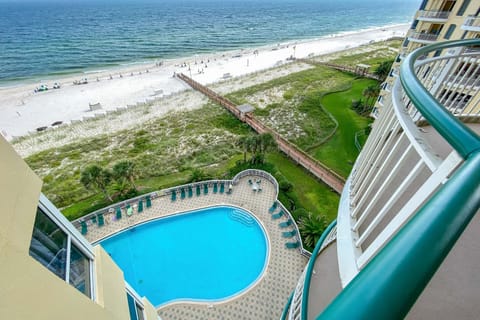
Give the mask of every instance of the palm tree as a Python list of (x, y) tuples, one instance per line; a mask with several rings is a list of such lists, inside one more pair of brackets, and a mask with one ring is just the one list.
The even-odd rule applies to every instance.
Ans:
[(383, 81), (386, 79), (389, 73), (394, 61), (392, 60), (388, 60), (390, 61), (385, 61), (381, 63), (380, 64), (375, 70), (374, 73), (376, 75)]
[(305, 216), (301, 217), (299, 221), (299, 229), (303, 240), (305, 245), (310, 248), (314, 248), (327, 226), (327, 220), (325, 216), (320, 214), (314, 215), (310, 212)]
[(365, 107), (362, 111), (362, 113), (364, 113), (368, 111), (373, 105), (373, 103), (378, 95), (380, 91), (380, 89), (378, 85), (370, 85), (364, 89), (362, 93), (365, 98), (366, 98), (365, 103)]
[(126, 160), (117, 163), (114, 165), (112, 170), (114, 179), (118, 181), (124, 179), (128, 181), (133, 189), (136, 190), (136, 186), (134, 181), (135, 177), (135, 164), (130, 161)]
[(96, 165), (91, 165), (86, 168), (82, 171), (81, 176), (80, 182), (84, 185), (86, 189), (91, 190), (95, 190), (96, 189), (100, 191), (104, 194), (105, 198), (111, 202), (113, 201), (111, 197), (108, 192), (107, 187), (111, 183), (112, 174), (107, 170), (100, 167)]
[(247, 155), (248, 150), (249, 152), (250, 146), (250, 137), (248, 136), (242, 136), (238, 139), (237, 144), (243, 151), (244, 158), (243, 162), (246, 163)]
[(261, 146), (260, 148), (260, 152), (264, 154), (272, 149), (277, 146), (276, 142), (272, 134), (270, 133), (264, 133), (259, 136)]

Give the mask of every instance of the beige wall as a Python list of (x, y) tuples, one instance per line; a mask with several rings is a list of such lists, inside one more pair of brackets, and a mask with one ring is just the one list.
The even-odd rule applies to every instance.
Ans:
[[(122, 272), (101, 247), (96, 247), (94, 251), (95, 257), (95, 273), (97, 302), (93, 301), (59, 278), (29, 255), (29, 249), (35, 216), (41, 189), (41, 181), (3, 138), (0, 136), (0, 215), (1, 219), (0, 228), (0, 319), (25, 319), (46, 320), (63, 319), (76, 320), (129, 319), (128, 307), (124, 280)], [(152, 306), (147, 303), (146, 308), (149, 312), (149, 319), (156, 319), (156, 314), (151, 313)]]

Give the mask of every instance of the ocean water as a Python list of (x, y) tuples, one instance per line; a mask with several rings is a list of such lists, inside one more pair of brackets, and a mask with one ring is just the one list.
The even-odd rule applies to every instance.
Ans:
[(158, 59), (164, 59), (271, 44), (290, 40), (305, 39), (387, 25), (410, 22), (420, 0), (156, 0), (125, 1), (119, 0), (78, 1), (72, 0), (15, 0), (0, 0), (0, 14), (0, 84), (22, 81), (49, 75), (60, 75)]

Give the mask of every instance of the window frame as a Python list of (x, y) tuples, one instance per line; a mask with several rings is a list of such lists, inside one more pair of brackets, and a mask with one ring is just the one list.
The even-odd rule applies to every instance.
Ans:
[(92, 300), (96, 301), (95, 281), (94, 262), (95, 256), (93, 251), (93, 247), (67, 219), (63, 215), (42, 193), (39, 200), (38, 207), (53, 223), (57, 225), (59, 229), (65, 233), (67, 237), (67, 250), (65, 267), (66, 271), (65, 279), (61, 279), (77, 290), (70, 282), (70, 264), (72, 243), (89, 261), (89, 269), (88, 274), (90, 278), (89, 285), (89, 296), (82, 292), (80, 292)]
[[(145, 319), (147, 319), (145, 315), (145, 306), (142, 300), (142, 299), (134, 289), (125, 281), (126, 294), (131, 296), (135, 304), (135, 310), (137, 319), (140, 319), (138, 316), (138, 307), (140, 307), (142, 311), (142, 315), (141, 319)], [(127, 300), (127, 303), (128, 305), (128, 301)], [(127, 299), (128, 300), (128, 296)]]

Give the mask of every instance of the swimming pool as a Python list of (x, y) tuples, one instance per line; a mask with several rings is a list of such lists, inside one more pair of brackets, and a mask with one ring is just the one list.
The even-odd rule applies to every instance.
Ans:
[(246, 211), (239, 208), (227, 206), (218, 206), (179, 214), (173, 216), (154, 220), (116, 234), (99, 242), (123, 271), (127, 281), (141, 296), (145, 296), (157, 307), (171, 302), (184, 300), (213, 302), (227, 299), (242, 293), (257, 282), (263, 273), (268, 262), (269, 251), (266, 233), (260, 223)]

